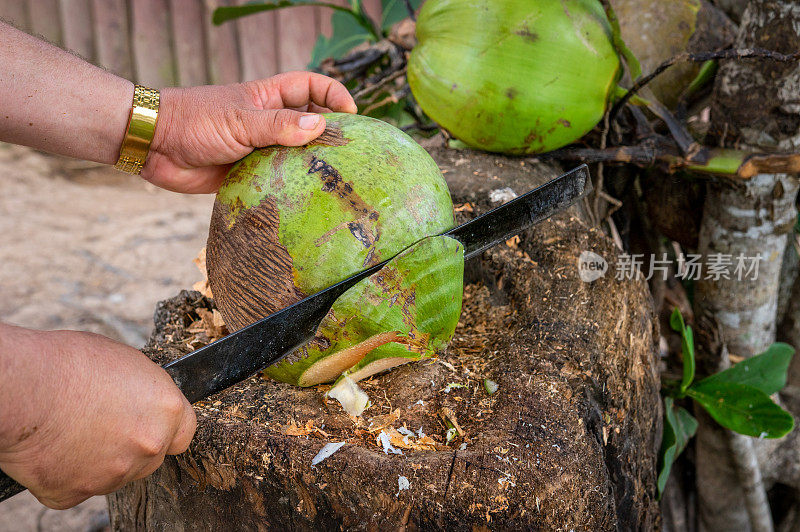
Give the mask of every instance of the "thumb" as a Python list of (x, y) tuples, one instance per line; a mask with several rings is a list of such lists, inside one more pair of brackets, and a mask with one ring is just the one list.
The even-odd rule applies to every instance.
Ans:
[(299, 112), (287, 109), (251, 111), (241, 116), (242, 126), (248, 137), (251, 147), (261, 147), (273, 145), (300, 146), (308, 143), (321, 135), (325, 128), (325, 120), (320, 114)]

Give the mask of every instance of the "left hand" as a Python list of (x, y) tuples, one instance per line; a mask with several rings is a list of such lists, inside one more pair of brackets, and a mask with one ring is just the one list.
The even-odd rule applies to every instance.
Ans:
[(352, 113), (358, 112), (354, 100), (342, 84), (324, 75), (307, 72), (288, 72), (266, 79), (225, 86), (202, 86), (187, 88), (168, 88), (162, 90), (158, 121), (148, 157), (141, 176), (157, 186), (174, 191), (188, 193), (211, 193), (218, 189), (232, 163), (250, 153), (254, 148), (272, 145), (297, 146), (306, 144), (319, 136), (325, 130), (325, 119), (317, 113), (336, 111)]

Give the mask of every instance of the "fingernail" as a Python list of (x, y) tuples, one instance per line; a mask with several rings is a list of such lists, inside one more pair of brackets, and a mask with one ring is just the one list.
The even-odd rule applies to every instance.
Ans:
[(318, 114), (308, 114), (300, 117), (299, 122), (299, 128), (307, 130), (312, 130), (316, 128), (321, 118)]

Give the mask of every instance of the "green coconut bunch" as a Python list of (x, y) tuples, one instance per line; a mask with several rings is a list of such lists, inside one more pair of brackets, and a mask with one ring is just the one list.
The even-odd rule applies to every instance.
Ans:
[(452, 201), (440, 171), (428, 153), (403, 132), (384, 122), (359, 115), (326, 113), (327, 129), (319, 139), (304, 147), (271, 147), (257, 150), (234, 165), (220, 189), (214, 206), (207, 245), (208, 279), (218, 307), (230, 330), (238, 329), (377, 263), (395, 257), (377, 273), (355, 285), (338, 299), (320, 325), (313, 340), (264, 372), (275, 379), (304, 387), (335, 380), (346, 372), (352, 382), (403, 363), (427, 357), (443, 349), (452, 336), (460, 314), (463, 285), (463, 248), (456, 240), (438, 235), (455, 225)]
[(422, 7), (416, 26), (418, 44), (412, 51), (408, 66), (408, 79), (413, 95), (427, 115), (469, 146), (485, 150), (515, 154), (527, 154), (549, 151), (573, 142), (591, 130), (601, 119), (616, 88), (621, 69), (612, 28), (600, 2), (596, 0), (428, 0)]

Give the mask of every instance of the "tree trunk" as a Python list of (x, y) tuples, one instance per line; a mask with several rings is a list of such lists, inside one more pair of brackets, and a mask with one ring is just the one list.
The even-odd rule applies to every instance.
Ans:
[[(756, 176), (739, 186), (719, 184), (709, 186), (699, 237), (699, 248), (707, 265), (720, 255), (733, 257), (732, 273), (739, 256), (748, 257), (761, 256), (757, 280), (740, 280), (733, 274), (730, 279), (704, 279), (697, 284), (696, 314), (709, 313), (720, 325), (730, 353), (747, 357), (760, 353), (775, 340), (778, 296), (782, 259), (789, 232), (796, 218), (795, 200), (798, 184), (793, 176), (769, 174)], [(715, 89), (712, 122), (721, 141), (731, 144), (735, 141), (748, 146), (765, 150), (790, 150), (796, 147), (800, 130), (800, 109), (796, 97), (800, 83), (800, 68), (795, 64), (779, 64), (762, 61), (727, 62), (721, 68)], [(701, 417), (696, 447), (701, 528), (708, 530), (748, 530), (750, 524), (735, 465), (731, 457), (731, 442), (726, 433), (718, 430), (708, 418)], [(800, 22), (800, 7), (797, 3), (768, 0), (751, 0), (742, 18), (737, 47), (759, 47), (785, 52), (795, 52), (800, 46), (800, 37), (795, 29)], [(720, 361), (705, 359), (700, 365), (707, 370), (718, 367)]]
[[(800, 279), (798, 275), (800, 268), (800, 246), (793, 234), (785, 251), (781, 279), (778, 313), (779, 318), (778, 339), (800, 349)], [(800, 357), (794, 357), (790, 366), (788, 381), (788, 386), (793, 387), (800, 391)]]
[[(587, 228), (572, 209), (467, 264), (464, 312), (453, 343), (438, 361), (408, 364), (361, 383), (374, 404), (354, 423), (335, 402), (325, 400), (320, 388), (301, 388), (253, 378), (197, 405), (198, 432), (188, 452), (168, 459), (156, 473), (109, 496), (113, 528), (120, 530), (280, 529), (293, 530), (374, 529), (462, 530), (509, 529), (657, 530), (660, 512), (655, 498), (655, 467), (661, 432), (659, 382), (654, 353), (654, 319), (645, 281), (615, 280), (615, 247), (598, 232)], [(433, 149), (448, 181), (462, 220), (492, 207), (490, 192), (509, 187), (519, 194), (556, 175), (557, 169), (497, 156)], [(197, 308), (211, 308), (213, 303), (189, 291), (158, 306), (155, 332), (145, 351), (159, 363), (188, 352), (189, 324), (197, 319)], [(404, 426), (416, 433), (420, 429), (431, 438), (427, 449), (404, 448), (401, 437), (392, 441), (404, 454), (385, 453), (376, 442), (382, 427), (400, 429)], [(587, 249), (609, 259), (606, 276), (588, 284), (578, 279), (577, 259)], [(311, 466), (312, 459), (327, 442), (348, 442), (319, 465)], [(457, 424), (463, 432), (447, 445), (446, 429)], [(500, 385), (492, 396), (482, 387), (486, 377)], [(411, 446), (421, 439), (409, 435)]]
[(731, 19), (738, 23), (742, 19), (742, 15), (747, 5), (748, 0), (714, 0), (713, 3), (717, 5), (721, 9), (726, 12)]

